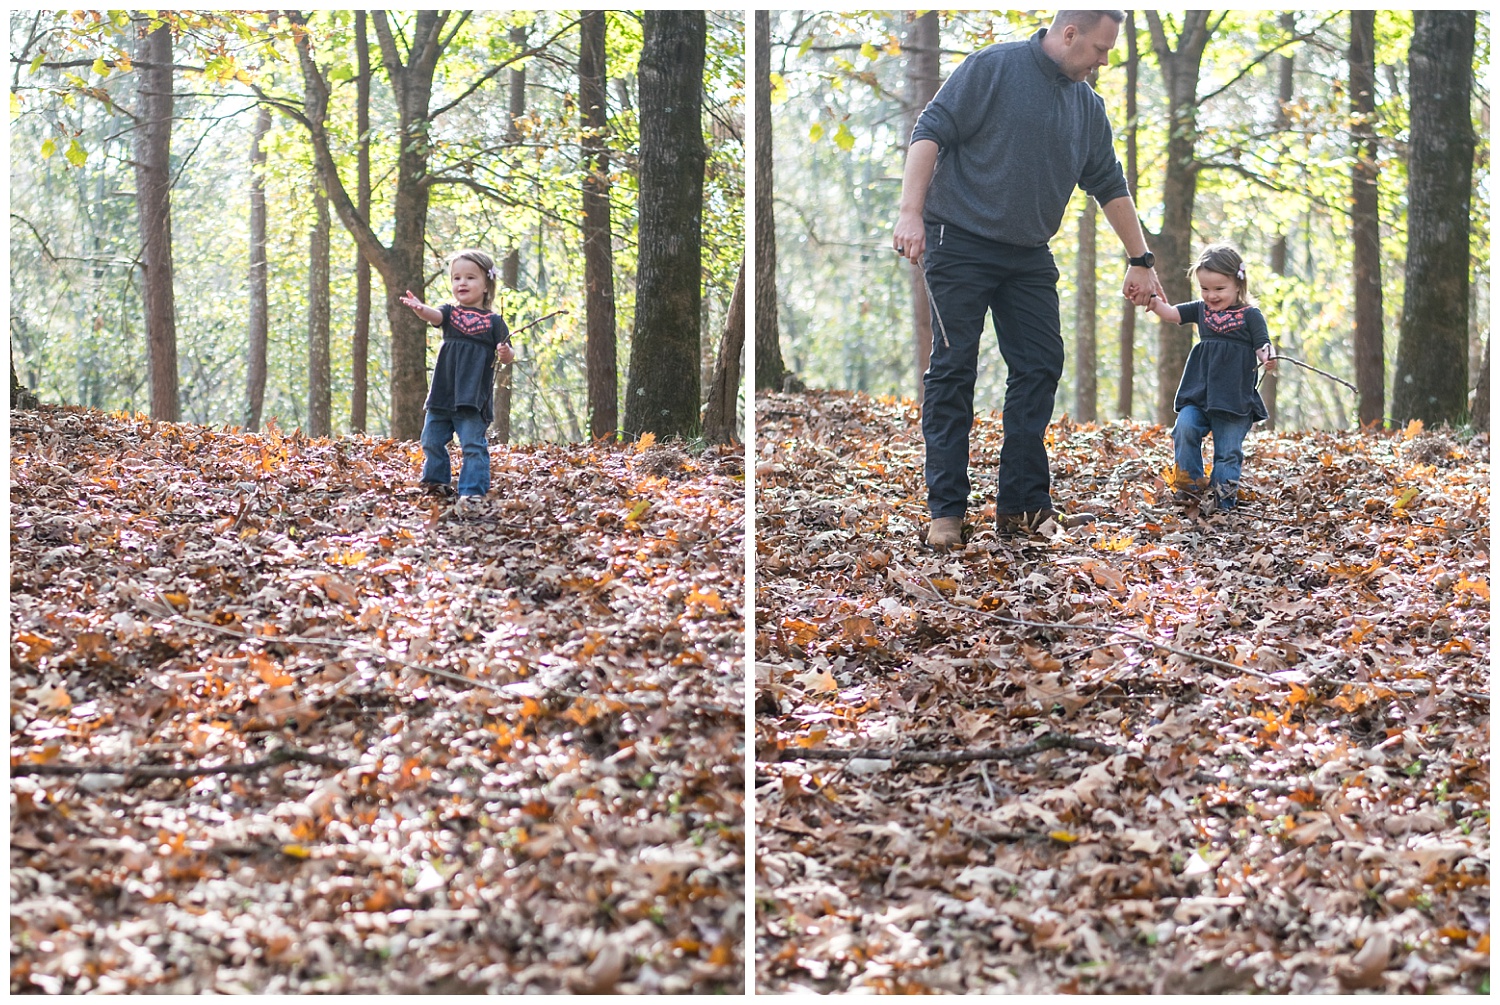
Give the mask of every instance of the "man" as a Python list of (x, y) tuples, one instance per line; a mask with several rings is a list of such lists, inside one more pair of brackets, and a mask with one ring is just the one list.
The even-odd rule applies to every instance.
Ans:
[(1105, 66), (1124, 18), (1124, 11), (1059, 11), (1050, 25), (1027, 41), (992, 45), (966, 58), (919, 117), (909, 145), (893, 246), (898, 254), (925, 268), (935, 316), (931, 362), (924, 376), (923, 430), (930, 515), (927, 544), (938, 551), (960, 546), (969, 491), (968, 452), (980, 336), (986, 311), (991, 311), (1008, 371), (996, 497), (997, 528), (1002, 532), (1031, 531), (1054, 517), (1044, 439), (1064, 361), (1055, 265), (1048, 247), (1076, 185), (1095, 198), (1125, 248), (1128, 261), (1123, 294), (1139, 306), (1163, 292), (1117, 156), (1103, 101), (1085, 81), (1094, 68)]

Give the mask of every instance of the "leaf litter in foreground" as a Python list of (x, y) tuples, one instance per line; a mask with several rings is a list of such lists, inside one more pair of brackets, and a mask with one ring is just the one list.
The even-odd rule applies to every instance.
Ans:
[(12, 740), (11, 989), (18, 992), (305, 993), (725, 992), (743, 987), (743, 460), (732, 451), (548, 446), (495, 449), (493, 495), (467, 511), (416, 492), (416, 445), (362, 437), (328, 440), (164, 424), (72, 408), (12, 413), (11, 525)]
[[(1410, 428), (1398, 433), (1257, 432), (1248, 440), (1241, 510), (1207, 520), (1174, 511), (1162, 476), (1172, 462), (1168, 431), (1136, 423), (1054, 424), (1048, 436), (1057, 500), (1096, 521), (1018, 541), (994, 536), (992, 499), (971, 501), (972, 538), (958, 554), (927, 552), (919, 416), (911, 403), (833, 392), (758, 398), (756, 633), (757, 982), (761, 991), (1210, 993), (1214, 992), (1469, 991), (1487, 989), (1489, 934), (1488, 440)], [(971, 447), (977, 494), (990, 492), (1001, 439), (997, 416), (980, 415)]]

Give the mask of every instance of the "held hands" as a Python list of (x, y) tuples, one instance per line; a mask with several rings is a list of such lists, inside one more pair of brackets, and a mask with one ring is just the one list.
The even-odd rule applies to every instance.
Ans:
[(1128, 266), (1123, 287), (1123, 296), (1137, 307), (1150, 306), (1152, 294), (1165, 300), (1165, 294), (1154, 269), (1143, 266)]
[(1264, 367), (1267, 373), (1272, 372), (1276, 369), (1277, 359), (1274, 346), (1268, 343), (1262, 346), (1256, 350), (1256, 356), (1258, 360)]

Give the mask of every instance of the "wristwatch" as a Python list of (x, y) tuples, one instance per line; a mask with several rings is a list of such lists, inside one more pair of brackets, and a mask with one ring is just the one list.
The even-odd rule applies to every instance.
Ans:
[(1134, 267), (1140, 267), (1153, 268), (1155, 261), (1154, 253), (1149, 250), (1139, 257), (1128, 257), (1128, 265)]

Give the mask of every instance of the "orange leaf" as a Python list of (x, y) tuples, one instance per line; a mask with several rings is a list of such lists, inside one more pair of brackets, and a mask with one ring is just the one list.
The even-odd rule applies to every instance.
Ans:
[(1472, 593), (1487, 603), (1489, 599), (1489, 589), (1487, 583), (1483, 580), (1469, 580), (1466, 575), (1461, 574), (1460, 581), (1453, 586), (1454, 593)]

